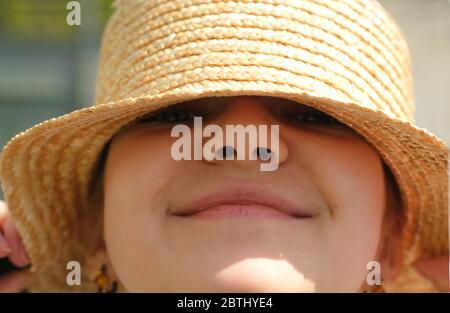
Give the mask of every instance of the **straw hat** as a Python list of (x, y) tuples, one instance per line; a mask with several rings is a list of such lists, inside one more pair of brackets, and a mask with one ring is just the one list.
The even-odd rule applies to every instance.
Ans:
[(420, 256), (448, 255), (448, 149), (437, 137), (413, 125), (413, 95), (410, 59), (406, 43), (399, 29), (383, 8), (374, 0), (150, 0), (115, 1), (116, 10), (106, 28), (102, 42), (96, 99), (96, 105), (39, 124), (13, 138), (2, 151), (0, 166), (2, 184), (8, 204), (32, 261), (32, 270), (53, 278), (47, 288), (58, 290), (65, 288), (66, 260), (81, 258), (74, 254), (75, 246), (81, 244), (74, 239), (78, 212), (88, 207), (91, 180), (102, 150), (111, 137), (126, 125), (146, 113), (179, 102), (210, 96), (263, 95), (285, 98), (309, 105), (334, 117), (358, 132), (375, 147), (395, 176), (402, 196), (405, 225), (403, 232), (404, 259), (407, 264)]

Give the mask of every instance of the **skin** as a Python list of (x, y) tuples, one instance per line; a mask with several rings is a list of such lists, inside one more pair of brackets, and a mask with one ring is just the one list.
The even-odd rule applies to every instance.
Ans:
[(30, 281), (31, 275), (28, 271), (19, 269), (24, 268), (29, 264), (29, 260), (19, 234), (10, 215), (6, 205), (3, 201), (0, 201), (0, 259), (8, 258), (9, 262), (16, 266), (18, 270), (9, 273), (1, 277), (0, 278), (0, 292), (20, 292), (27, 284)]
[[(280, 165), (276, 172), (260, 172), (258, 160), (196, 161), (173, 161), (170, 155), (170, 148), (175, 139), (170, 136), (171, 123), (143, 122), (128, 128), (112, 141), (105, 166), (104, 187), (104, 239), (111, 269), (127, 291), (284, 291), (288, 292), (319, 291), (360, 291), (367, 274), (366, 265), (368, 261), (381, 259), (384, 265), (384, 254), (380, 252), (384, 237), (395, 236), (390, 232), (383, 234), (389, 192), (380, 157), (368, 143), (343, 125), (300, 123), (283, 116), (287, 111), (290, 116), (309, 109), (282, 99), (243, 96), (223, 99), (212, 98), (195, 101), (182, 105), (197, 115), (205, 115), (204, 124), (212, 123), (220, 125), (233, 124), (280, 125)], [(289, 220), (243, 219), (192, 220), (169, 214), (201, 195), (233, 183), (262, 185), (312, 210), (315, 214), (313, 218)], [(19, 235), (5, 205), (0, 204), (0, 258), (6, 257), (18, 267), (25, 267), (29, 261)], [(448, 257), (418, 260), (416, 267), (442, 290), (448, 290)], [(22, 290), (31, 275), (24, 269), (0, 278), (0, 291), (16, 292)], [(386, 250), (399, 248), (393, 244)]]

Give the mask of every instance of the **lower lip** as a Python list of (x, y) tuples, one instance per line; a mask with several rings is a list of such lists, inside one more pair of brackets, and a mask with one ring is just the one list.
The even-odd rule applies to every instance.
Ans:
[(212, 207), (194, 214), (188, 215), (187, 217), (206, 219), (227, 218), (257, 218), (280, 219), (292, 219), (296, 217), (279, 211), (267, 206), (255, 204), (225, 204)]

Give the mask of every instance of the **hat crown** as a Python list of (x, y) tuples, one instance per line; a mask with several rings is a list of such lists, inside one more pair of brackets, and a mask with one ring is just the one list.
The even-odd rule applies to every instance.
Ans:
[(118, 0), (114, 3), (116, 10), (107, 25), (102, 43), (96, 98), (97, 104), (164, 93), (175, 88), (196, 88), (209, 82), (227, 82), (240, 81), (285, 84), (302, 91), (346, 103), (355, 103), (364, 107), (380, 110), (394, 118), (412, 122), (414, 109), (412, 85), (411, 64), (407, 45), (399, 29), (389, 15), (377, 1), (359, 0), (320, 1), (316, 0), (157, 0), (148, 1), (138, 0), (126, 1)]

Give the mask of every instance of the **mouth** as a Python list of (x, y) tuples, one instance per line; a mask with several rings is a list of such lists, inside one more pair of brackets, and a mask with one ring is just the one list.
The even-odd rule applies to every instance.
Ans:
[(316, 214), (310, 210), (301, 207), (279, 194), (265, 188), (250, 186), (231, 186), (223, 188), (219, 191), (210, 193), (202, 197), (191, 202), (185, 206), (181, 206), (170, 212), (171, 215), (182, 217), (209, 219), (214, 218), (258, 218), (281, 219), (305, 219), (314, 217)]

